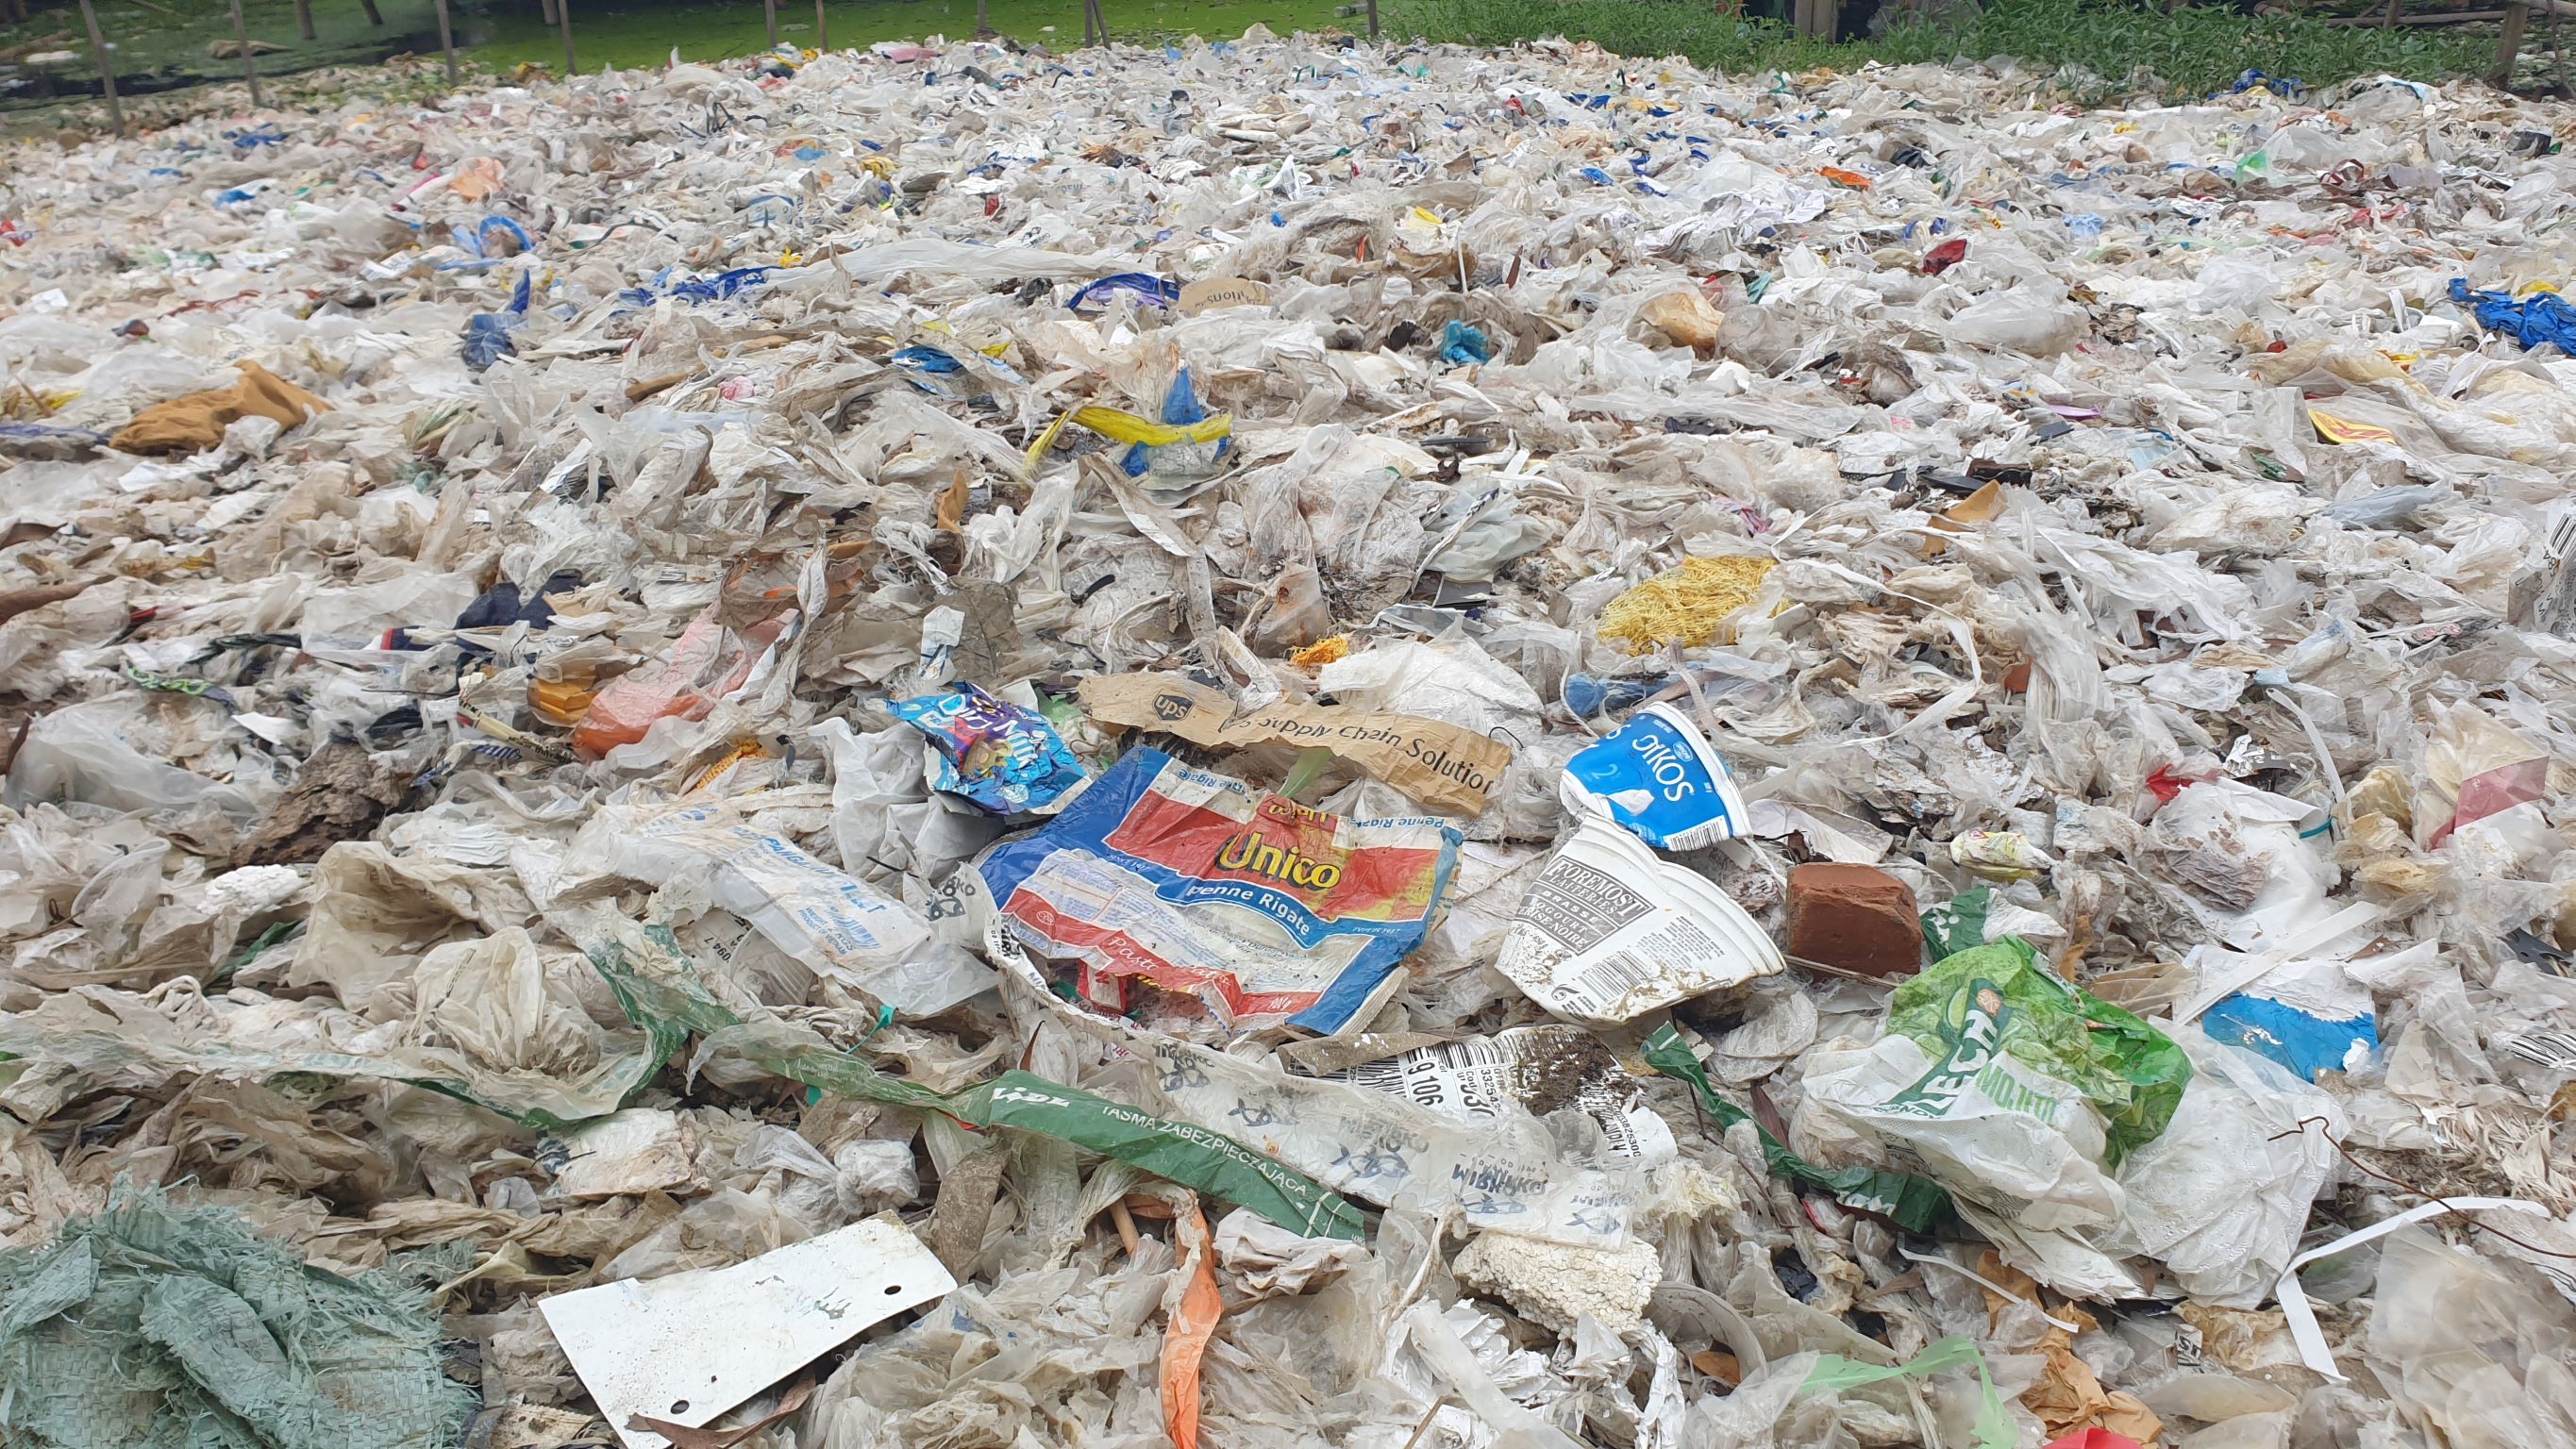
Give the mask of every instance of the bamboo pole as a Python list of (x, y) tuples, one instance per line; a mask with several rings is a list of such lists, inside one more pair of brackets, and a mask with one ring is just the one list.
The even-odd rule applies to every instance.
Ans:
[(116, 86), (114, 61), (92, 4), (92, 0), (79, 0), (79, 8), (86, 27), (94, 64), (101, 78), (104, 96), (112, 125), (118, 138), (123, 139), (128, 134)]
[(818, 51), (829, 51), (828, 27), (825, 0), (815, 0), (815, 11), (817, 42)]
[(241, 5), (241, 0), (230, 0), (230, 12), (240, 49), (240, 55), (252, 106), (259, 109), (264, 103), (251, 43)]
[(360, 0), (361, 7), (369, 19), (371, 26), (381, 28), (385, 23), (376, 0)]
[(1380, 20), (1377, 0), (1367, 0), (1367, 10), (1368, 34), (1371, 41), (1376, 42), (1380, 37)]
[(558, 16), (565, 57), (565, 77), (568, 83), (577, 73), (577, 62), (570, 10), (571, 0), (554, 0)]
[(764, 0), (764, 11), (769, 47), (774, 50), (779, 42), (779, 34), (776, 7), (776, 0)]
[(299, 28), (300, 38), (308, 42), (318, 39), (311, 7), (311, 0), (293, 0)]

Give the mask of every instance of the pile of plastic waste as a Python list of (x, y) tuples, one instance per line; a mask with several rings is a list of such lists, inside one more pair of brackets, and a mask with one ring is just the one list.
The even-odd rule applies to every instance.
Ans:
[(0, 742), (0, 1439), (13, 1444), (888, 1449), (1148, 1445), (2411, 1449), (2576, 1442), (2576, 502), (2573, 113), (2465, 85), (2256, 83), (2192, 106), (2077, 107), (2049, 77), (1961, 67), (1730, 78), (1573, 47), (1385, 49), (1260, 33), (1055, 57), (998, 43), (891, 46), (177, 124), (133, 140), (14, 152), (0, 197)]

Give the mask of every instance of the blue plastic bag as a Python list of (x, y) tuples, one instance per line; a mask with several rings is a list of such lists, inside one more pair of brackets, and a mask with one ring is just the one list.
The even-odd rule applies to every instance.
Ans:
[(475, 314), (469, 317), (461, 346), (462, 357), (469, 369), (478, 372), (486, 370), (504, 356), (516, 353), (511, 332), (522, 323), (531, 304), (533, 273), (522, 270), (515, 286), (512, 301), (505, 311)]
[(1480, 330), (1453, 319), (1445, 325), (1437, 352), (1440, 361), (1453, 365), (1480, 364), (1491, 360), (1496, 350), (1490, 339)]
[[(1128, 477), (1143, 477), (1159, 463), (1165, 473), (1204, 473), (1231, 449), (1230, 438), (1219, 438), (1213, 444), (1184, 442), (1158, 446), (1141, 443), (1131, 445), (1120, 461), (1122, 470)], [(1189, 370), (1184, 366), (1176, 375), (1162, 408), (1160, 422), (1177, 426), (1203, 422), (1211, 415), (1198, 400)]]
[(2464, 279), (2454, 278), (2450, 284), (2450, 297), (2455, 303), (2470, 307), (2481, 327), (2512, 336), (2526, 349), (2551, 342), (2571, 356), (2576, 356), (2576, 308), (2556, 293), (2538, 293), (2517, 302), (2504, 292), (2472, 290)]
[(1081, 287), (1068, 302), (1069, 309), (1080, 311), (1088, 307), (1105, 305), (1108, 298), (1118, 292), (1130, 293), (1149, 305), (1166, 308), (1177, 306), (1181, 289), (1178, 283), (1148, 273), (1112, 274)]
[(620, 299), (633, 306), (649, 306), (664, 296), (693, 304), (727, 300), (749, 289), (765, 283), (769, 268), (756, 266), (732, 269), (706, 277), (683, 277), (674, 282), (671, 273), (665, 272), (649, 286), (625, 289), (619, 293)]

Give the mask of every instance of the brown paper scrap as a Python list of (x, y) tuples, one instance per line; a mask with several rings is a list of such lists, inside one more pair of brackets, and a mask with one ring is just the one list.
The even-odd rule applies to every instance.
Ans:
[(1445, 722), (1410, 715), (1284, 702), (1240, 714), (1227, 694), (1177, 674), (1139, 673), (1085, 679), (1078, 694), (1092, 718), (1106, 724), (1169, 733), (1206, 748), (1239, 748), (1272, 743), (1329, 748), (1423, 805), (1472, 817), (1483, 814), (1512, 754), (1507, 745)]

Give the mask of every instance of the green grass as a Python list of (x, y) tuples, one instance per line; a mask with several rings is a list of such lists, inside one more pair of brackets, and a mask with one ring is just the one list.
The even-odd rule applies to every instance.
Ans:
[[(768, 39), (761, 0), (574, 0), (574, 39), (582, 68), (661, 66), (675, 49), (686, 60), (718, 60), (766, 50)], [(431, 0), (377, 0), (387, 26), (371, 27), (356, 0), (311, 0), (318, 39), (301, 40), (291, 0), (244, 0), (247, 29), (254, 39), (284, 48), (257, 58), (262, 77), (278, 80), (322, 66), (370, 63), (399, 48), (435, 53), (435, 23)], [(227, 0), (96, 0), (102, 26), (117, 50), (117, 69), (130, 98), (196, 80), (238, 78), (239, 61), (211, 59), (206, 46), (234, 35)], [(1122, 41), (1156, 40), (1198, 33), (1213, 38), (1236, 36), (1258, 19), (1283, 32), (1334, 25), (1335, 0), (1103, 0), (1112, 31)], [(559, 34), (541, 21), (537, 0), (451, 0), (457, 45), (470, 62), (504, 74), (523, 61), (559, 70), (563, 56)], [(43, 41), (45, 52), (69, 52), (65, 58), (23, 67), (38, 84), (0, 91), (0, 110), (50, 109), (55, 91), (95, 91), (95, 72), (77, 12), (61, 0), (41, 0), (29, 22), (0, 26), (0, 49)], [(836, 48), (863, 47), (883, 41), (972, 36), (978, 15), (975, 0), (825, 0), (829, 37)], [(1080, 0), (986, 0), (985, 20), (1001, 34), (1061, 51), (1079, 47), (1082, 31)], [(781, 39), (809, 48), (817, 43), (814, 0), (778, 0)]]
[(1783, 25), (1719, 15), (1707, 0), (1382, 0), (1397, 28), (1432, 39), (1495, 45), (1554, 35), (1595, 42), (1614, 52), (1641, 57), (1684, 56), (1700, 65), (1732, 72), (1854, 67), (1871, 60), (1895, 63), (2012, 58), (2043, 69), (2075, 67), (2097, 79), (2068, 87), (2081, 100), (2142, 91), (2176, 100), (2227, 89), (2248, 68), (2317, 86), (2380, 71), (2427, 81), (2483, 72), (2492, 61), (2494, 40), (2476, 32), (2341, 27), (2289, 16), (2242, 16), (2225, 7), (2193, 6), (2171, 13), (2101, 0), (1989, 0), (1984, 7), (1961, 6), (1946, 17), (1902, 22), (1867, 40), (1840, 45), (1798, 36)]
[[(683, 59), (705, 60), (752, 54), (768, 47), (765, 20), (759, 0), (712, 4), (673, 4), (650, 0), (575, 0), (575, 42), (582, 68), (590, 72), (604, 62), (623, 67), (662, 65), (676, 46)], [(1132, 41), (1199, 34), (1212, 38), (1233, 38), (1259, 19), (1279, 30), (1318, 29), (1333, 23), (1333, 0), (1102, 0), (1117, 39)], [(974, 0), (829, 0), (826, 18), (835, 49), (943, 35), (956, 40), (974, 35), (977, 11)], [(561, 43), (530, 3), (495, 12), (477, 23), (476, 59), (503, 70), (523, 60), (560, 69)], [(985, 22), (1003, 35), (1062, 52), (1080, 47), (1082, 24), (1079, 0), (986, 0)], [(816, 45), (814, 0), (778, 0), (781, 39), (807, 47)]]
[[(2424, 81), (2484, 72), (2492, 58), (2492, 35), (2454, 30), (2347, 28), (2280, 16), (2245, 18), (2222, 6), (2193, 5), (2175, 13), (2100, 0), (1957, 0), (1941, 19), (1906, 22), (1868, 40), (1842, 46), (1799, 37), (1783, 25), (1718, 15), (1714, 0), (1380, 0), (1387, 35), (1500, 45), (1557, 34), (1598, 43), (1618, 53), (1649, 58), (1679, 55), (1732, 73), (1854, 67), (1866, 61), (1937, 62), (2011, 57), (2048, 71), (2071, 68), (2059, 85), (2066, 98), (2088, 102), (2142, 93), (2184, 100), (2226, 88), (2248, 67), (2318, 85), (2381, 70)], [(575, 0), (575, 36), (583, 67), (660, 65), (674, 49), (691, 61), (751, 54), (767, 44), (759, 0)], [(233, 33), (225, 0), (97, 0), (139, 112), (168, 114), (188, 107), (187, 93), (164, 89), (238, 75), (237, 62), (208, 59), (206, 43)], [(244, 0), (252, 35), (288, 48), (259, 62), (285, 100), (299, 89), (283, 77), (318, 66), (369, 62), (403, 45), (434, 51), (430, 0), (379, 0), (389, 26), (367, 26), (355, 0), (313, 0), (320, 40), (300, 41), (289, 0)], [(1124, 40), (1236, 35), (1257, 19), (1279, 32), (1363, 24), (1336, 16), (1336, 0), (1104, 0), (1114, 32)], [(40, 84), (0, 93), (0, 132), (96, 125), (95, 104), (47, 99), (46, 79), (95, 88), (76, 12), (59, 0), (42, 0), (31, 23), (0, 28), (0, 47), (46, 38), (70, 56), (28, 69)], [(459, 43), (472, 65), (504, 74), (521, 61), (559, 68), (561, 41), (538, 21), (536, 0), (454, 0)], [(973, 32), (975, 0), (827, 0), (830, 38), (836, 47)], [(1005, 35), (1067, 51), (1081, 39), (1078, 0), (987, 0), (989, 22)], [(814, 44), (813, 0), (779, 0), (782, 39)]]

